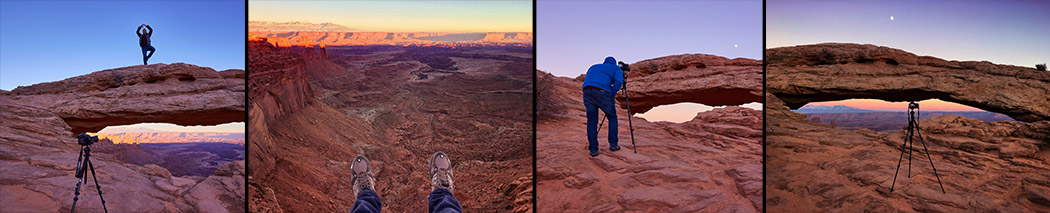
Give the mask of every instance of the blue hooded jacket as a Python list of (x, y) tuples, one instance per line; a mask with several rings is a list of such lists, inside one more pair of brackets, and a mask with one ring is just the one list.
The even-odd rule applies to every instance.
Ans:
[(614, 97), (620, 89), (623, 83), (623, 73), (619, 66), (616, 65), (616, 60), (610, 56), (605, 59), (604, 63), (592, 65), (587, 72), (584, 80), (583, 87), (592, 86), (611, 92)]

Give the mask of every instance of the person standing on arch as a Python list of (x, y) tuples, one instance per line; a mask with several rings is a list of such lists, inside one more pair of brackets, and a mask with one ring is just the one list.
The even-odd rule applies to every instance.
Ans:
[[(136, 31), (139, 38), (139, 44), (142, 50), (143, 57), (143, 61), (144, 65), (148, 65), (147, 61), (152, 55), (155, 51), (155, 47), (151, 46), (150, 38), (153, 32), (153, 30), (149, 25), (143, 24), (138, 27)], [(147, 28), (148, 29), (143, 29), (143, 27)], [(149, 52), (147, 55), (147, 50)]]

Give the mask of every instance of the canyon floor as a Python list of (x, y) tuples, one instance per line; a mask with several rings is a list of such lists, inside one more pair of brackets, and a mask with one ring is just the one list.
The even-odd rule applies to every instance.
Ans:
[(251, 211), (297, 212), (348, 211), (355, 201), (350, 185), (349, 162), (357, 155), (364, 155), (371, 160), (376, 179), (376, 189), (381, 197), (385, 211), (400, 212), (426, 211), (426, 194), (431, 191), (427, 162), (430, 155), (437, 151), (447, 152), (453, 163), (455, 186), (454, 194), (466, 211), (531, 211), (532, 187), (532, 120), (531, 48), (463, 48), (375, 46), (311, 48), (276, 48), (262, 40), (254, 40), (250, 47), (251, 73), (249, 140)]

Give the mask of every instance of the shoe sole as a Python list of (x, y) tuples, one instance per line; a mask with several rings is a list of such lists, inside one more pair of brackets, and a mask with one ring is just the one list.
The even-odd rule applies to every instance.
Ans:
[(448, 155), (443, 152), (440, 151), (433, 153), (430, 159), (430, 176), (434, 176), (436, 169), (435, 160), (438, 156), (439, 155), (445, 156), (445, 159), (448, 159), (449, 163), (449, 167), (447, 170), (451, 171), (451, 161), (448, 156)]
[(355, 172), (355, 166), (357, 161), (360, 160), (364, 161), (366, 166), (365, 173), (370, 172), (372, 169), (370, 164), (370, 160), (366, 157), (362, 155), (357, 155), (351, 163), (351, 173), (353, 178), (356, 178), (357, 174), (357, 172)]

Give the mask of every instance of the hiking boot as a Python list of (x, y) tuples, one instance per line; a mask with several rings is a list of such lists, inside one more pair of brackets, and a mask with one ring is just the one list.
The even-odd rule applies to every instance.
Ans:
[(375, 182), (369, 160), (365, 157), (360, 155), (355, 158), (351, 164), (351, 170), (352, 178), (351, 182), (353, 191), (355, 196), (359, 194), (359, 192), (365, 189), (372, 190), (374, 191)]
[(589, 153), (589, 154), (591, 157), (595, 157), (599, 155), (598, 154), (597, 152), (593, 153)]
[(617, 151), (621, 149), (621, 147), (619, 146), (612, 146), (608, 149), (611, 151)]
[(445, 153), (439, 151), (433, 154), (430, 160), (430, 173), (432, 177), (432, 190), (441, 189), (447, 189), (450, 191), (452, 191), (454, 187), (453, 182), (453, 175), (451, 166), (451, 162)]

